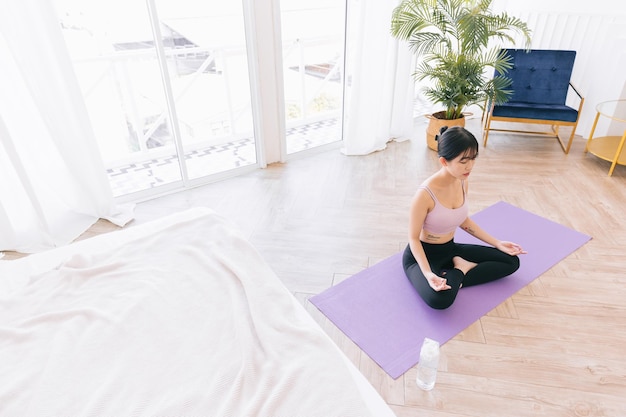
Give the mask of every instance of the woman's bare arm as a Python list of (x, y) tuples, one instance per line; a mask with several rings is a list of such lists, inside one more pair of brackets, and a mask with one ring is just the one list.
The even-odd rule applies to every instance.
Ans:
[(420, 238), (426, 216), (434, 203), (431, 197), (424, 190), (418, 190), (411, 202), (409, 221), (409, 245), (412, 253), (416, 261), (422, 272), (427, 279), (431, 287), (436, 291), (446, 290), (452, 288), (447, 284), (445, 279), (438, 276), (432, 272), (431, 267), (426, 256), (421, 243)]

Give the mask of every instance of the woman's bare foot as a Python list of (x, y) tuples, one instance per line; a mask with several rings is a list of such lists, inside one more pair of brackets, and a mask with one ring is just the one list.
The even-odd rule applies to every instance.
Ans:
[(458, 256), (454, 256), (456, 257), (453, 257), (453, 262), (454, 268), (459, 269), (463, 274), (467, 274), (467, 272), (476, 266), (477, 266), (477, 264), (466, 260)]

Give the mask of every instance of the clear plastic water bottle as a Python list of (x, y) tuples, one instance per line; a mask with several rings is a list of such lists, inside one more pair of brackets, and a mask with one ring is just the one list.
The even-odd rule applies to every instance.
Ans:
[(422, 390), (432, 390), (435, 384), (440, 353), (440, 346), (438, 342), (426, 337), (423, 342), (420, 353), (419, 363), (418, 363), (416, 383)]

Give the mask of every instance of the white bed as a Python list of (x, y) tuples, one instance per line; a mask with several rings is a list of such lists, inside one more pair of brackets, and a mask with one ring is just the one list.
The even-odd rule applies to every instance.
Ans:
[(275, 417), (394, 416), (390, 408), (288, 291), (256, 251), (236, 229), (210, 210), (198, 208), (179, 213), (153, 222), (102, 235), (58, 249), (12, 261), (0, 261), (0, 417), (77, 416)]

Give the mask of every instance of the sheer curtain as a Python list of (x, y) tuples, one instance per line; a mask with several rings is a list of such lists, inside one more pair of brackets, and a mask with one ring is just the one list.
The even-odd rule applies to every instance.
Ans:
[(393, 8), (399, 4), (399, 0), (356, 0), (350, 1), (348, 29), (347, 73), (350, 79), (346, 97), (346, 109), (343, 152), (347, 155), (362, 155), (384, 149), (390, 140), (402, 141), (409, 138), (413, 131), (413, 112), (414, 86), (412, 76), (413, 57), (407, 45), (396, 40), (390, 35), (391, 15)]
[(54, 8), (47, 0), (0, 0), (0, 128), (0, 250), (14, 250), (27, 253), (36, 252), (71, 242), (100, 218), (106, 218), (121, 227), (133, 218), (133, 205), (115, 206), (112, 194), (68, 53), (66, 49)]

